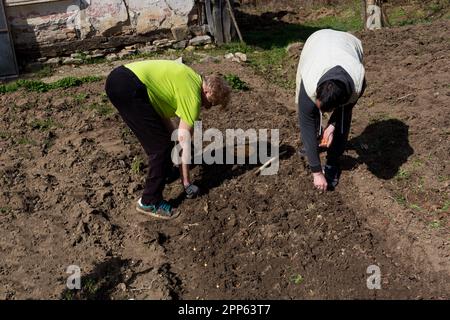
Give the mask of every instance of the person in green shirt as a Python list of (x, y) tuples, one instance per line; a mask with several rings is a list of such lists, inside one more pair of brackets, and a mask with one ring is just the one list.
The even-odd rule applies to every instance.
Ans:
[[(187, 66), (179, 62), (166, 60), (147, 60), (124, 65), (113, 70), (107, 78), (105, 89), (110, 100), (117, 109), (124, 121), (137, 137), (148, 156), (150, 167), (142, 197), (138, 201), (136, 209), (140, 212), (150, 216), (165, 219), (172, 219), (180, 214), (168, 202), (164, 200), (162, 195), (165, 184), (180, 176), (187, 198), (193, 198), (198, 195), (200, 189), (191, 182), (188, 163), (186, 156), (190, 157), (185, 150), (189, 150), (194, 124), (199, 118), (202, 108), (209, 108), (216, 105), (226, 106), (229, 100), (231, 89), (227, 83), (221, 76), (211, 75), (203, 77)], [(171, 158), (171, 152), (174, 145), (171, 139), (172, 132), (177, 129), (172, 121), (174, 117), (179, 117), (178, 140), (182, 148), (182, 165), (178, 168), (174, 168)]]

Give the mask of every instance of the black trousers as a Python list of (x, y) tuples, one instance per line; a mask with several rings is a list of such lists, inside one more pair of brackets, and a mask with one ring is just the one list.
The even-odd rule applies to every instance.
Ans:
[(173, 144), (171, 140), (171, 135), (160, 117), (151, 104), (148, 96), (146, 87), (132, 71), (122, 66), (120, 66), (111, 72), (106, 81), (105, 90), (111, 102), (117, 109), (122, 118), (135, 135), (141, 144), (149, 158), (149, 171), (146, 179), (144, 191), (142, 197), (142, 203), (146, 205), (151, 204), (155, 204), (162, 200), (162, 195), (168, 173), (172, 167), (171, 157), (170, 157)]
[[(322, 171), (319, 155), (318, 142), (318, 136), (320, 128), (320, 113), (314, 102), (308, 96), (304, 87), (303, 82), (301, 82), (298, 109), (299, 120), (301, 136), (308, 160), (312, 172), (318, 172)], [(333, 113), (330, 120), (335, 124), (335, 129), (333, 137), (333, 141), (330, 147), (327, 151), (327, 165), (339, 165), (339, 160), (343, 153), (344, 153), (350, 130), (354, 104), (337, 108)]]
[[(344, 107), (340, 107), (333, 112), (340, 113), (339, 119), (336, 122), (335, 130), (333, 136), (333, 141), (331, 145), (327, 151), (327, 160), (326, 164), (335, 166), (339, 164), (339, 160), (345, 150), (351, 126), (353, 108), (356, 104), (352, 104)], [(344, 108), (343, 112), (341, 108)]]

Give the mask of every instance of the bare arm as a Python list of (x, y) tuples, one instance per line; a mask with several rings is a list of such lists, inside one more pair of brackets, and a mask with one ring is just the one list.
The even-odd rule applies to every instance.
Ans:
[(180, 169), (181, 176), (183, 185), (186, 187), (191, 184), (188, 159), (190, 158), (191, 140), (193, 132), (193, 128), (184, 121), (180, 119), (180, 122), (178, 130), (178, 140), (182, 148), (182, 163)]

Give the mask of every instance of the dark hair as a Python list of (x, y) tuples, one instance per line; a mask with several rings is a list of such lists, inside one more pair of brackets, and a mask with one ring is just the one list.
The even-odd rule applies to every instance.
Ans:
[(316, 97), (320, 102), (320, 110), (323, 112), (331, 112), (337, 107), (345, 103), (348, 99), (344, 84), (340, 81), (336, 80), (327, 80), (320, 84), (317, 89)]

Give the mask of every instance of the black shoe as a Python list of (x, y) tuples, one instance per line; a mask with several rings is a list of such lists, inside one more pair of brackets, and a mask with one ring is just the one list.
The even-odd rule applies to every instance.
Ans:
[(324, 168), (324, 174), (328, 184), (329, 187), (332, 191), (338, 185), (340, 177), (341, 171), (339, 167), (337, 166), (325, 165)]

